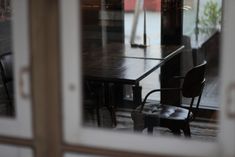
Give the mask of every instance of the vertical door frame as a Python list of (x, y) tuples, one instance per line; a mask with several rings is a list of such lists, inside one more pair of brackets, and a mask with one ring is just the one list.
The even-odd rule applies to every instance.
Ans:
[(60, 68), (59, 63), (59, 27), (58, 18), (59, 20), (58, 0), (30, 0), (30, 11), (31, 41), (32, 81), (32, 86), (34, 113), (34, 129), (35, 137), (34, 141), (35, 147), (35, 157), (53, 157), (62, 157), (61, 146), (62, 143), (61, 138), (61, 117), (60, 106), (60, 90), (59, 86), (60, 82), (59, 71)]

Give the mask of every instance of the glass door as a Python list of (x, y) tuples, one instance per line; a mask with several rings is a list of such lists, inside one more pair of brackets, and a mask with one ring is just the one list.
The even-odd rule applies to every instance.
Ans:
[(3, 10), (2, 18), (0, 22), (1, 37), (0, 44), (0, 49), (1, 55), (0, 59), (1, 67), (1, 110), (0, 125), (3, 127), (0, 127), (0, 134), (6, 136), (11, 136), (32, 139), (33, 135), (32, 128), (32, 117), (31, 113), (32, 109), (31, 105), (30, 88), (30, 78), (29, 69), (30, 65), (29, 58), (29, 42), (28, 9), (28, 0), (18, 1), (14, 1), (6, 0), (1, 2), (1, 4), (5, 4)]
[(26, 0), (16, 1), (18, 0), (1, 0), (0, 3), (0, 127), (0, 139), (1, 143), (0, 148), (0, 152), (1, 156), (10, 157), (34, 157), (33, 143), (32, 141), (34, 137), (33, 132), (32, 117), (32, 113), (30, 83), (30, 61), (29, 46), (30, 48), (29, 39), (29, 32), (28, 1)]
[[(96, 105), (91, 112), (84, 110), (85, 93), (86, 83), (84, 84), (84, 76), (87, 76), (87, 71), (84, 71), (84, 67), (92, 68), (92, 65), (97, 63), (100, 55), (106, 55), (115, 51), (117, 54), (109, 59), (117, 60), (121, 58), (118, 53), (121, 49), (116, 47), (110, 50), (107, 45), (100, 49), (89, 47), (83, 50), (84, 46), (83, 38), (84, 40), (80, 11), (83, 4), (73, 0), (65, 1), (61, 0), (61, 42), (62, 70), (63, 120), (63, 133), (65, 143), (78, 152), (84, 147), (93, 150), (107, 150), (120, 151), (128, 153), (159, 154), (167, 155), (190, 156), (221, 156), (224, 152), (220, 150), (222, 143), (226, 144), (225, 138), (234, 134), (228, 130), (235, 126), (226, 126), (235, 119), (230, 118), (224, 114), (227, 107), (227, 103), (224, 98), (225, 95), (221, 94), (222, 98), (220, 96), (221, 108), (212, 116), (216, 116), (220, 117), (218, 124), (206, 125), (202, 119), (196, 123), (190, 124), (192, 134), (190, 139), (183, 136), (175, 136), (172, 134), (168, 134), (163, 130), (155, 130), (157, 134), (150, 135), (147, 130), (140, 132), (133, 131), (133, 118), (131, 114), (133, 110), (124, 110), (127, 112), (114, 111), (117, 116), (122, 116), (122, 128), (117, 128), (120, 124), (109, 125), (112, 120), (112, 111), (97, 109)], [(106, 90), (111, 91), (109, 87), (116, 83), (115, 81), (107, 84), (110, 80), (99, 80), (104, 73), (99, 73), (100, 75), (96, 77), (92, 77), (91, 85), (95, 90), (100, 89), (98, 93), (98, 101), (105, 104), (107, 102), (104, 97), (108, 95), (102, 95)], [(223, 58), (218, 69), (221, 69), (221, 88), (217, 91), (223, 94), (227, 83), (227, 74), (224, 73), (227, 62)], [(231, 48), (226, 41), (230, 39), (226, 34), (228, 28), (222, 26), (222, 30), (223, 38), (221, 51), (226, 51), (227, 47)], [(99, 65), (113, 64), (109, 60), (105, 60), (109, 57), (107, 55), (101, 63), (94, 67), (93, 76), (98, 73)], [(230, 13), (227, 8), (232, 1), (224, 3), (224, 19), (231, 18)], [(93, 4), (90, 9), (96, 9), (98, 16), (97, 20), (102, 24), (102, 18), (99, 18), (101, 8), (97, 7), (97, 4)], [(196, 7), (194, 1), (188, 1), (184, 6), (183, 10), (190, 10), (190, 7)], [(109, 124), (103, 128), (97, 121), (103, 120)], [(84, 63), (85, 58), (91, 59), (93, 57), (93, 62), (88, 62)], [(207, 135), (201, 133), (209, 128), (211, 129)], [(99, 119), (98, 113), (96, 109), (101, 112), (103, 119)], [(195, 67), (193, 57), (191, 59), (191, 65)], [(205, 130), (201, 130), (199, 134), (195, 135), (199, 128)], [(230, 149), (229, 153), (234, 155), (233, 149)], [(225, 20), (221, 20), (224, 22), (224, 26), (228, 26)], [(228, 49), (226, 55), (232, 55)], [(183, 53), (193, 53), (191, 48), (190, 52), (186, 51)], [(93, 121), (86, 126), (88, 120)], [(129, 55), (126, 60), (132, 60)], [(221, 132), (230, 132), (226, 135)], [(89, 76), (85, 81), (91, 79)], [(109, 78), (108, 74), (104, 77)], [(194, 19), (196, 15), (192, 14)], [(234, 147), (232, 140), (229, 140), (231, 142)], [(87, 52), (91, 52), (90, 56)], [(91, 119), (85, 119), (89, 118), (88, 113)], [(95, 94), (91, 92), (90, 95)], [(190, 31), (195, 28), (191, 28)], [(213, 137), (212, 141), (210, 137)], [(171, 3), (171, 1), (166, 2)]]

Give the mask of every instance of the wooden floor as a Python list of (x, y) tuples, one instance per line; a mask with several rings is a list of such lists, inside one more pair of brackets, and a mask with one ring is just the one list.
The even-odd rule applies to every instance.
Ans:
[[(192, 136), (191, 139), (196, 140), (208, 141), (215, 142), (217, 139), (218, 128), (218, 124), (216, 123), (206, 122), (194, 121), (190, 123), (191, 132)], [(131, 110), (128, 111), (127, 109), (117, 109), (116, 113), (117, 121), (117, 126), (112, 129), (123, 131), (133, 132), (133, 122), (130, 114)], [(154, 127), (153, 137), (154, 136), (164, 136), (175, 137), (169, 129), (161, 127)], [(146, 128), (141, 134), (148, 135), (147, 130)], [(179, 137), (183, 139), (185, 138), (182, 133)]]
[[(101, 123), (100, 128), (118, 131), (121, 132), (136, 133), (133, 129), (133, 121), (131, 117), (131, 115), (132, 109), (117, 108), (116, 111), (116, 116), (117, 124), (115, 127), (112, 123), (109, 111), (105, 108), (100, 108), (100, 119)], [(210, 122), (194, 121), (190, 123), (191, 132), (192, 136), (191, 139), (193, 140), (208, 141), (215, 142), (217, 139), (218, 128), (218, 124), (216, 123)], [(84, 121), (84, 125), (87, 127), (97, 128), (97, 120), (95, 114), (95, 112), (90, 113), (86, 112), (85, 118)], [(154, 131), (152, 136), (162, 136), (175, 137), (169, 129), (161, 127), (154, 127)], [(147, 130), (148, 129), (144, 129), (141, 133), (140, 131), (139, 134), (146, 135), (148, 135)], [(184, 139), (185, 139), (182, 132), (182, 135), (178, 137)]]

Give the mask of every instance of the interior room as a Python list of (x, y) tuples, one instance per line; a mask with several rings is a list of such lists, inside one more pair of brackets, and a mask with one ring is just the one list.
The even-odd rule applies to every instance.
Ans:
[(234, 66), (235, 32), (234, 0), (106, 0), (0, 0), (0, 156), (7, 157), (162, 157), (188, 157), (192, 156), (205, 157), (216, 156), (235, 157), (235, 138), (234, 134), (235, 126), (235, 75)]
[[(220, 86), (219, 65), (221, 18), (222, 0), (198, 0), (172, 1), (150, 0), (146, 1), (130, 0), (121, 1), (111, 0), (94, 0), (92, 1), (82, 1), (82, 26), (81, 30), (82, 34), (82, 47), (83, 83), (84, 92), (83, 99), (83, 121), (85, 126), (94, 127), (147, 134), (172, 136), (176, 135), (182, 138), (189, 137), (198, 140), (216, 141), (218, 129), (219, 95), (218, 90)], [(199, 93), (195, 95), (195, 101), (191, 104), (190, 99), (192, 96), (187, 95), (190, 91), (186, 90), (184, 77), (200, 66), (204, 66), (202, 84), (192, 83), (190, 88), (198, 88), (202, 86)], [(178, 117), (182, 111), (176, 112), (181, 109), (185, 109), (186, 114), (185, 121), (189, 122), (188, 133), (178, 124), (177, 120), (183, 117)], [(192, 76), (187, 76), (189, 80), (197, 80), (200, 74), (192, 74)], [(161, 89), (170, 89), (171, 91), (161, 91)], [(149, 91), (158, 90), (150, 94)], [(155, 61), (157, 61), (156, 65), (152, 67)], [(181, 87), (180, 91), (174, 90)], [(151, 63), (146, 63), (149, 61), (154, 61)]]
[[(84, 67), (84, 109), (84, 125), (119, 130), (133, 130), (134, 126), (134, 122), (131, 115), (143, 101), (146, 95), (152, 90), (164, 88), (179, 88), (183, 83), (183, 80), (173, 78), (177, 76), (183, 76), (194, 67), (200, 65), (203, 61), (207, 62), (205, 73), (205, 86), (202, 92), (200, 103), (197, 109), (196, 100), (190, 112), (197, 112), (197, 117), (191, 125), (195, 126), (196, 136), (202, 136), (206, 139), (216, 139), (218, 115), (219, 109), (218, 91), (219, 85), (219, 60), (222, 0), (193, 0), (165, 2), (160, 0), (150, 0), (146, 1), (130, 0), (121, 1), (117, 0), (99, 0), (85, 1), (81, 1), (82, 21), (82, 60)], [(12, 73), (12, 52), (11, 29), (11, 12), (10, 1), (1, 1), (0, 29), (1, 77), (1, 116), (14, 116)], [(107, 66), (112, 59), (117, 58), (127, 58), (125, 65), (120, 64), (120, 67), (116, 67), (118, 71), (124, 66), (131, 69), (126, 75), (130, 75), (134, 69), (143, 67), (134, 67), (144, 63), (135, 63), (135, 60), (142, 61), (146, 58), (151, 61), (155, 60), (160, 61), (156, 66), (149, 65), (150, 70), (143, 69), (142, 76), (132, 83), (127, 76), (126, 81), (115, 76), (120, 74), (112, 74), (113, 67), (106, 67), (111, 72), (103, 75), (114, 75), (104, 81), (96, 76), (89, 76), (90, 72), (86, 73), (89, 69), (93, 75), (98, 71), (103, 70), (101, 63), (96, 63), (97, 70), (89, 66), (93, 64), (93, 60), (97, 60), (97, 56), (101, 56), (105, 53), (111, 53), (111, 60), (103, 60), (102, 62), (107, 61)], [(155, 92), (148, 97), (147, 103), (151, 104), (168, 103), (172, 104), (176, 106), (183, 104), (184, 108), (188, 109), (190, 102), (186, 98), (182, 97), (182, 93), (178, 92), (168, 94), (164, 92)], [(205, 127), (205, 135), (199, 135), (197, 129)], [(164, 134), (171, 134), (166, 129), (160, 131)], [(177, 53), (173, 56), (169, 55), (173, 52)], [(99, 70), (97, 66), (101, 66)]]

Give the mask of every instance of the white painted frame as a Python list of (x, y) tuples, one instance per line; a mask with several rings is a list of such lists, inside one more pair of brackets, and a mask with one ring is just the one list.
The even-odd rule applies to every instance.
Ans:
[(23, 147), (19, 146), (7, 145), (0, 145), (0, 153), (2, 157), (34, 157), (34, 154), (31, 148)]
[(20, 77), (23, 77), (24, 83), (24, 93), (25, 91), (28, 95), (30, 91), (30, 79), (29, 72), (24, 71), (22, 74), (22, 69), (29, 68), (30, 64), (29, 59), (29, 36), (28, 5), (28, 0), (12, 0), (12, 27), (13, 53), (14, 59), (13, 57), (14, 67), (14, 90), (15, 110), (16, 114), (15, 117), (0, 117), (0, 135), (7, 136), (25, 138), (30, 139), (33, 137), (32, 124), (32, 118), (31, 101), (30, 97), (28, 98), (23, 98), (20, 94), (20, 89), (19, 85)]
[[(235, 156), (235, 123), (234, 119), (229, 119), (225, 112), (226, 105), (225, 94), (225, 90), (230, 81), (235, 80), (235, 71), (231, 68), (234, 64), (235, 53), (230, 50), (235, 50), (235, 44), (231, 44), (231, 41), (235, 41), (235, 31), (231, 31), (235, 28), (235, 17), (232, 12), (235, 5), (235, 0), (228, 0), (224, 1), (224, 8), (223, 33), (223, 37), (221, 53), (222, 55), (221, 82), (222, 86), (221, 91), (221, 106), (220, 121), (219, 123), (220, 129), (217, 142), (205, 142), (190, 140), (185, 140), (171, 137), (157, 137), (145, 136), (137, 134), (131, 134), (92, 128), (92, 129), (82, 126), (81, 119), (81, 83), (81, 68), (81, 62), (80, 57), (81, 51), (80, 38), (81, 34), (80, 29), (80, 5), (78, 0), (60, 0), (61, 24), (61, 43), (62, 73), (63, 123), (64, 141), (69, 144), (111, 149), (115, 150), (130, 151), (137, 153), (139, 152), (144, 153), (168, 155), (183, 156), (218, 156), (218, 157), (226, 155), (231, 156)], [(232, 35), (228, 32), (233, 32)]]

